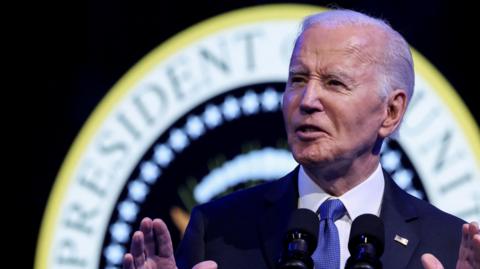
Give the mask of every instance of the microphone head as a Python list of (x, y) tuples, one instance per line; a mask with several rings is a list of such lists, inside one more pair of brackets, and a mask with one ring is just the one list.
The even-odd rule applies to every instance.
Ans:
[(287, 227), (287, 236), (286, 240), (289, 241), (300, 235), (307, 238), (308, 246), (309, 254), (313, 253), (316, 248), (318, 239), (319, 227), (319, 223), (320, 223), (318, 215), (314, 212), (308, 209), (301, 208), (295, 210), (290, 217), (290, 220)]
[(316, 213), (308, 209), (298, 209), (292, 212), (287, 228), (286, 235), (283, 244), (283, 251), (281, 256), (277, 263), (277, 269), (313, 269), (314, 265), (311, 256), (315, 250), (317, 245), (317, 239), (319, 231), (319, 218)]
[(384, 249), (385, 233), (384, 224), (382, 220), (378, 217), (372, 214), (364, 214), (359, 216), (353, 221), (350, 234), (348, 246), (350, 253), (354, 253), (356, 247), (360, 244), (368, 243), (374, 245), (376, 252), (376, 256), (379, 257), (383, 254)]

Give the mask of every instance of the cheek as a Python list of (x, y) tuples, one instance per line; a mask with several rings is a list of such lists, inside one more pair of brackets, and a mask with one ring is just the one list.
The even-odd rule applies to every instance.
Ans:
[[(378, 129), (380, 128), (383, 116), (383, 111), (381, 105), (377, 104), (362, 104), (359, 106), (352, 106), (349, 114), (350, 116), (345, 115), (345, 121), (344, 127), (346, 131), (345, 133), (355, 140), (359, 139), (362, 140), (369, 140), (369, 137), (373, 138), (377, 133)], [(374, 109), (365, 110), (365, 107), (371, 107)]]
[(287, 123), (290, 121), (293, 114), (295, 110), (295, 100), (296, 100), (295, 96), (291, 93), (284, 93), (282, 101), (282, 111), (285, 123)]
[(365, 106), (361, 104), (360, 105), (354, 104), (344, 104), (340, 106), (339, 105), (337, 110), (331, 112), (329, 117), (335, 126), (335, 128), (339, 135), (344, 138), (349, 140), (358, 137), (363, 136), (367, 131), (373, 127), (372, 122), (376, 121), (371, 113), (368, 113), (364, 108)]
[(294, 95), (291, 91), (286, 90), (283, 94), (282, 99), (282, 106), (285, 108), (291, 105), (292, 102), (294, 98), (293, 99)]

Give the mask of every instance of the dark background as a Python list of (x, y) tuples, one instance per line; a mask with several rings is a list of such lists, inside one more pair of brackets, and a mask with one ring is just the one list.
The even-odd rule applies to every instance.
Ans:
[[(194, 24), (216, 15), (242, 7), (279, 2), (275, 1), (185, 1), (91, 1), (79, 2), (61, 1), (44, 3), (37, 13), (38, 19), (31, 23), (38, 30), (35, 35), (35, 41), (38, 45), (41, 67), (34, 71), (42, 75), (38, 85), (46, 88), (34, 102), (38, 106), (33, 119), (36, 157), (32, 169), (31, 202), (34, 207), (30, 209), (31, 223), (31, 240), (28, 247), (31, 252), (28, 268), (32, 264), (40, 223), (54, 179), (75, 137), (90, 114), (115, 82), (146, 54), (170, 37)], [(474, 58), (478, 58), (478, 48), (474, 48), (479, 31), (474, 29), (473, 6), (463, 4), (459, 1), (409, 0), (392, 2), (373, 1), (294, 1), (298, 3), (307, 3), (325, 6), (334, 4), (344, 8), (350, 8), (386, 19), (422, 54), (439, 70), (458, 92), (478, 122), (480, 118), (476, 96), (478, 76), (475, 72)]]

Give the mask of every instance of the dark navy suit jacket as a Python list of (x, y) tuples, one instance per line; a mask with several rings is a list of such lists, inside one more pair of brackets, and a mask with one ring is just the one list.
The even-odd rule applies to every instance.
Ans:
[[(282, 244), (290, 214), (297, 208), (298, 198), (298, 168), (279, 180), (238, 192), (212, 202), (198, 206), (193, 211), (184, 237), (177, 251), (176, 260), (179, 269), (191, 269), (196, 263), (206, 260), (215, 260), (221, 269), (274, 269), (282, 250)], [(385, 173), (385, 186), (380, 217), (385, 223), (385, 251), (382, 257), (383, 269), (412, 268), (423, 268), (421, 264), (421, 255), (428, 252), (433, 254), (442, 261), (446, 269), (455, 268), (461, 236), (461, 227), (464, 221), (446, 213), (425, 202), (410, 195), (398, 187), (387, 173)], [(409, 240), (405, 247), (393, 239), (398, 235)]]

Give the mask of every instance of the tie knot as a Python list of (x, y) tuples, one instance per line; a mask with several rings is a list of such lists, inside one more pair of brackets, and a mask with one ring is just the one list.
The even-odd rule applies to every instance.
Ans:
[(319, 211), (321, 220), (326, 219), (331, 219), (335, 221), (342, 217), (345, 213), (345, 208), (342, 202), (338, 199), (328, 199), (320, 205)]

